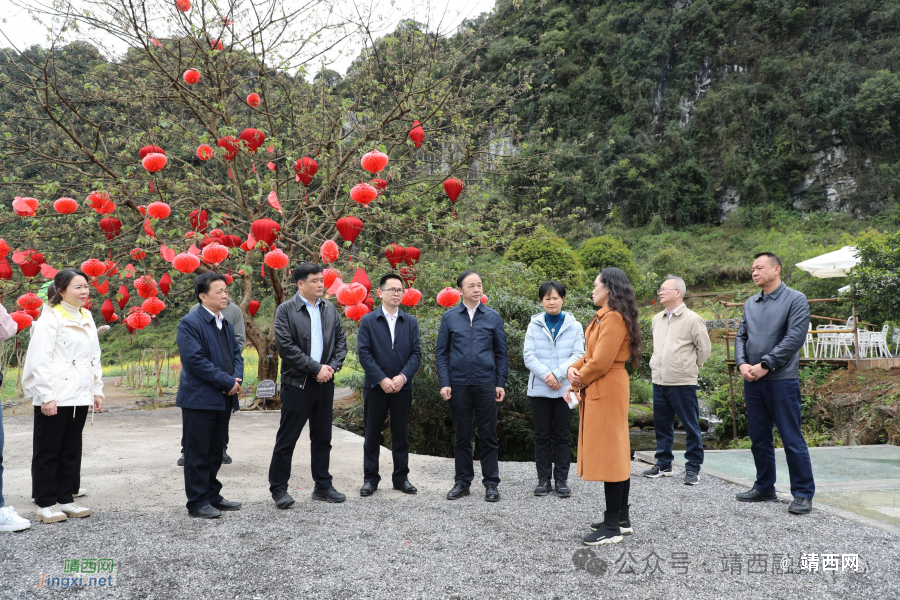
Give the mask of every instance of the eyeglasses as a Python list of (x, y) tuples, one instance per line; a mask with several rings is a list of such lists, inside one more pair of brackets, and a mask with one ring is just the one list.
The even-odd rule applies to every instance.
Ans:
[(405, 291), (404, 290), (403, 288), (381, 288), (381, 291), (385, 293), (392, 294), (401, 294)]
[(661, 287), (658, 291), (658, 292), (669, 291), (678, 291), (678, 288), (669, 288)]

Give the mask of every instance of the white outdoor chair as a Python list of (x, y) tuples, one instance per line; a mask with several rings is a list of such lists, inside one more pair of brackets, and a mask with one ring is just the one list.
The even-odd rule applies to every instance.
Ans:
[(870, 341), (872, 348), (873, 356), (878, 356), (887, 358), (892, 356), (891, 355), (887, 338), (889, 325), (885, 324), (880, 332), (870, 332)]
[[(803, 346), (804, 358), (808, 359), (810, 356), (810, 351), (812, 351), (815, 358), (816, 356), (816, 348), (817, 350), (816, 342), (812, 333), (808, 332), (806, 336), (806, 340)], [(812, 324), (810, 321), (809, 326), (809, 330), (812, 330)]]

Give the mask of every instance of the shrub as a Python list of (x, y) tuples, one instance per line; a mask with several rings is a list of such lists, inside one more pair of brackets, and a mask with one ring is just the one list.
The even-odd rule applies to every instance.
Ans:
[(631, 281), (633, 286), (638, 284), (640, 277), (632, 252), (621, 240), (608, 235), (604, 235), (586, 240), (582, 245), (578, 253), (580, 261), (586, 271), (589, 278), (593, 279), (603, 267), (616, 267), (621, 269)]
[(630, 403), (632, 404), (651, 405), (653, 400), (653, 391), (652, 384), (646, 380), (636, 379), (632, 379), (630, 382)]
[(565, 240), (554, 236), (545, 230), (539, 229), (534, 236), (526, 238), (519, 238), (512, 243), (504, 256), (505, 261), (521, 263), (532, 269), (541, 272), (544, 276), (561, 281), (570, 285), (580, 283), (581, 279), (581, 265), (577, 257)]

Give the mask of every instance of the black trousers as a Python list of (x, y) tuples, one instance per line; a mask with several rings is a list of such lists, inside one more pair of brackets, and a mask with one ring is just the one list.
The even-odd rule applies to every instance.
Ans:
[(187, 508), (189, 512), (194, 512), (206, 505), (222, 502), (221, 492), (222, 485), (216, 478), (222, 463), (224, 442), (232, 412), (230, 409), (212, 410), (182, 408), (185, 463), (184, 467), (185, 489), (187, 497)]
[(332, 477), (329, 472), (332, 431), (334, 384), (333, 379), (324, 383), (318, 383), (311, 375), (303, 389), (287, 385), (282, 385), (281, 396), (282, 404), (280, 422), (269, 470), (270, 491), (287, 490), (290, 476), (293, 453), (304, 426), (309, 421), (309, 432), (311, 447), (311, 473), (317, 489), (327, 489), (332, 487)]
[(571, 425), (573, 417), (573, 412), (568, 406), (563, 398), (535, 397), (529, 397), (535, 429), (534, 447), (537, 472), (539, 478), (552, 478), (558, 481), (567, 481), (571, 458)]
[[(227, 452), (227, 448), (229, 440), (229, 433), (230, 432), (226, 431), (225, 436), (223, 449), (223, 453)], [(181, 450), (182, 454), (184, 453), (185, 441), (185, 434), (183, 429), (181, 441)]]
[(472, 439), (474, 427), (473, 421), (477, 422), (480, 460), (484, 486), (500, 484), (498, 460), (499, 446), (497, 438), (497, 409), (495, 397), (496, 390), (495, 386), (477, 385), (451, 386), (451, 395), (449, 406), (455, 430), (455, 441), (454, 454), (455, 458), (456, 482), (468, 486), (474, 480), (474, 473)]
[(33, 453), (32, 468), (32, 495), (37, 505), (42, 508), (60, 504), (71, 503), (80, 483), (80, 472), (82, 457), (82, 434), (89, 406), (59, 407), (55, 416), (46, 416), (41, 411), (41, 407), (34, 407)]
[(407, 480), (409, 471), (408, 463), (409, 453), (408, 429), (412, 390), (403, 390), (389, 395), (380, 387), (364, 388), (364, 416), (365, 426), (364, 449), (364, 481), (376, 485), (380, 482), (379, 467), (380, 447), (384, 439), (382, 434), (387, 416), (390, 414), (390, 424), (392, 443), (392, 454), (394, 468), (392, 478), (393, 483), (401, 483)]

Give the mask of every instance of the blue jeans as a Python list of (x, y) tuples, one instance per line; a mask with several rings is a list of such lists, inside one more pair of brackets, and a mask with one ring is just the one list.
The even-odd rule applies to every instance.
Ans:
[(704, 457), (699, 419), (699, 407), (696, 392), (698, 387), (694, 385), (669, 386), (653, 384), (653, 396), (654, 426), (657, 443), (656, 462), (660, 469), (669, 469), (673, 460), (674, 422), (676, 414), (684, 427), (686, 432), (686, 470), (699, 473)]
[(791, 482), (791, 492), (794, 497), (813, 498), (815, 487), (809, 454), (801, 429), (801, 396), (799, 379), (792, 379), (768, 381), (764, 379), (756, 382), (744, 382), (744, 393), (747, 412), (749, 434), (752, 443), (751, 448), (757, 471), (757, 478), (753, 488), (765, 494), (775, 494), (776, 468), (773, 435), (773, 424), (778, 427), (783, 444)]

